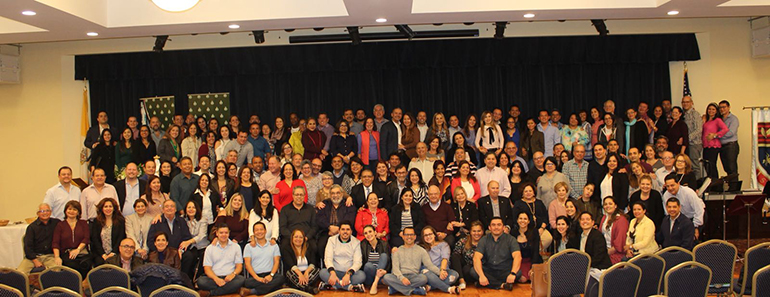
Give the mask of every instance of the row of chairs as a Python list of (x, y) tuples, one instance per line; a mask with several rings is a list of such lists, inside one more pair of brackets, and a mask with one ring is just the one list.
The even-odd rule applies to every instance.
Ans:
[(594, 282), (589, 284), (589, 275), (591, 260), (589, 254), (573, 249), (569, 249), (556, 254), (548, 260), (547, 267), (548, 296), (567, 296), (583, 294), (589, 297), (598, 296), (627, 297), (658, 295), (663, 292), (667, 296), (675, 297), (706, 296), (710, 294), (723, 295), (733, 295), (770, 296), (770, 243), (762, 243), (748, 249), (745, 256), (745, 264), (739, 278), (733, 280), (733, 274), (737, 251), (734, 245), (722, 240), (711, 240), (697, 245), (692, 252), (678, 247), (671, 247), (661, 250), (654, 254), (645, 254), (634, 257), (629, 261), (616, 264), (603, 273), (598, 283)]
[[(151, 293), (149, 297), (201, 297), (196, 291), (179, 285), (167, 285)], [(102, 289), (92, 295), (92, 297), (140, 297), (140, 294), (127, 288), (118, 286), (110, 286)], [(65, 287), (52, 286), (45, 289), (35, 294), (34, 297), (83, 297), (82, 292), (78, 292)], [(18, 289), (4, 284), (0, 284), (0, 297), (22, 297), (25, 295)]]

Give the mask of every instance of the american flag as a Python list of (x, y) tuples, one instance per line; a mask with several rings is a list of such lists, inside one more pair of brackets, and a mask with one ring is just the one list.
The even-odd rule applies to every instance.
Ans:
[(690, 96), (691, 98), (692, 95), (689, 84), (688, 74), (688, 70), (685, 63), (684, 71), (683, 86), (683, 97), (688, 96)]

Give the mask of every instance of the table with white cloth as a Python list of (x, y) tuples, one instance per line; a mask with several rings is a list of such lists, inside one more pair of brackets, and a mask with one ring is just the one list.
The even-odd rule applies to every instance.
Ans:
[(28, 224), (18, 224), (14, 225), (11, 225), (0, 227), (0, 245), (2, 248), (0, 254), (0, 267), (17, 268), (24, 256), (22, 240), (27, 228)]

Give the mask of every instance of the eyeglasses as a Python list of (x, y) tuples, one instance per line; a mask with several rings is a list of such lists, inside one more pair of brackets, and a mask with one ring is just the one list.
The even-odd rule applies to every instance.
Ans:
[(49, 213), (52, 211), (49, 209), (45, 210), (39, 210), (38, 213)]
[(135, 246), (125, 245), (120, 245), (120, 248), (131, 249), (135, 249)]
[(409, 237), (416, 236), (416, 234), (403, 234), (403, 236)]
[(428, 237), (436, 235), (433, 233), (426, 233), (428, 234), (424, 234), (423, 237)]

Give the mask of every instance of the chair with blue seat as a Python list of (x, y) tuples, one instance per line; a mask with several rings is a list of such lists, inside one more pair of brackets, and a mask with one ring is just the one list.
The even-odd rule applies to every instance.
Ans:
[(199, 293), (193, 290), (180, 285), (168, 285), (160, 288), (151, 293), (149, 297), (200, 297)]
[(92, 295), (92, 297), (140, 297), (140, 294), (123, 287), (113, 286), (111, 287), (103, 288)]
[(745, 254), (745, 258), (743, 267), (740, 277), (734, 280), (734, 285), (733, 287), (736, 293), (740, 295), (752, 295), (752, 280), (755, 273), (760, 269), (766, 266), (770, 265), (770, 242), (769, 242), (756, 245), (748, 249)]
[(23, 297), (23, 296), (22, 292), (15, 288), (7, 285), (1, 284), (0, 285), (0, 297)]
[(680, 264), (674, 267), (667, 272), (665, 276), (665, 291), (664, 295), (668, 297), (706, 297), (708, 294), (709, 285), (711, 281), (712, 272), (706, 265), (693, 261), (689, 261)]
[(109, 264), (104, 264), (89, 271), (86, 278), (92, 293), (98, 292), (105, 288), (112, 287), (122, 287), (130, 290), (130, 277), (127, 271), (117, 266)]
[(2, 267), (4, 268), (0, 268), (0, 284), (3, 284), (9, 286), (18, 290), (22, 293), (24, 297), (28, 297), (30, 296), (28, 276), (22, 272), (15, 269), (8, 268)]
[(709, 287), (709, 294), (729, 294), (733, 292), (732, 283), (733, 285), (733, 276), (737, 254), (737, 248), (732, 244), (726, 241), (714, 239), (699, 244), (692, 250), (695, 257), (695, 261), (703, 264), (709, 267), (713, 273)]
[(264, 296), (265, 297), (313, 297), (313, 295), (309, 293), (292, 288), (284, 288), (270, 293)]
[(66, 288), (82, 295), (83, 293), (81, 276), (79, 272), (71, 268), (64, 266), (56, 266), (45, 269), (40, 275), (39, 279), (40, 285), (43, 290), (53, 287), (59, 287)]
[(573, 249), (567, 249), (550, 257), (547, 263), (547, 276), (549, 285), (548, 290), (548, 296), (568, 296), (580, 294), (584, 294), (588, 280), (591, 261), (590, 255), (584, 252)]
[(770, 265), (760, 269), (755, 272), (752, 279), (752, 297), (770, 296)]
[(647, 296), (659, 294), (666, 264), (665, 260), (660, 256), (653, 254), (641, 254), (628, 261), (641, 269), (642, 274), (637, 294), (639, 296)]
[(614, 265), (602, 273), (599, 282), (599, 289), (598, 296), (602, 297), (606, 296), (611, 297), (636, 297), (642, 274), (641, 268), (631, 263), (625, 262), (621, 262)]
[(55, 287), (50, 287), (39, 292), (34, 295), (34, 297), (82, 297), (82, 295), (72, 290), (63, 287), (59, 287), (53, 286)]
[[(671, 246), (658, 251), (659, 252), (654, 253), (664, 259), (665, 263), (665, 267), (663, 273), (664, 277), (669, 270), (678, 265), (685, 262), (694, 261), (695, 258), (692, 252), (688, 250), (681, 247), (675, 246)], [(662, 282), (659, 290), (662, 292), (664, 289), (664, 285)]]

